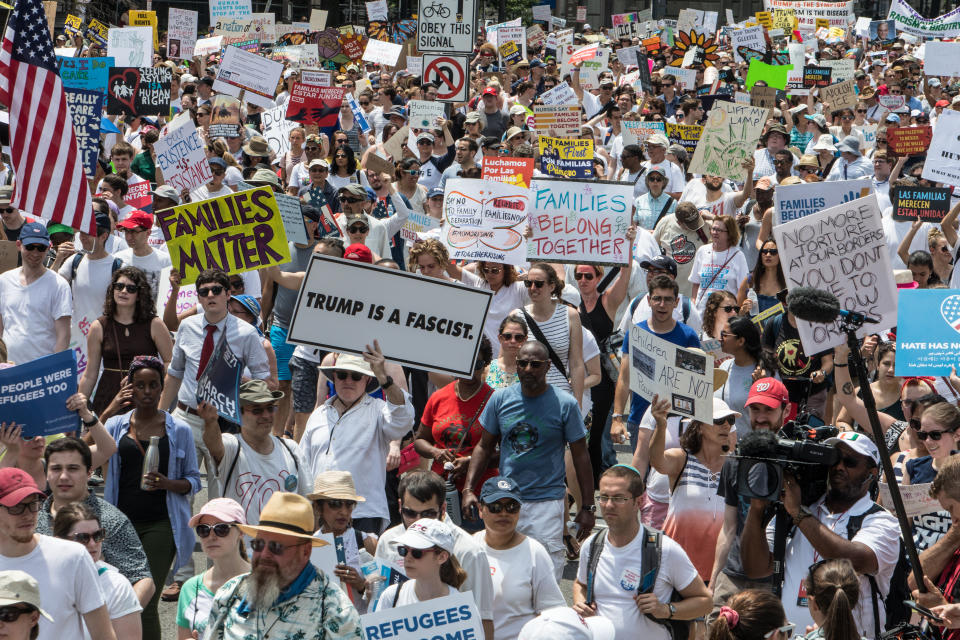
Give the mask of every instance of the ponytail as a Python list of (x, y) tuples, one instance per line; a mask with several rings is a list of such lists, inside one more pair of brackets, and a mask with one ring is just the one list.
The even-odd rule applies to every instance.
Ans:
[(709, 640), (755, 640), (785, 624), (786, 617), (781, 601), (769, 592), (754, 590), (745, 590), (730, 597), (726, 606), (721, 607), (719, 614), (709, 628)]
[(853, 614), (853, 610), (859, 601), (860, 591), (859, 579), (849, 559), (833, 559), (813, 566), (806, 580), (806, 588), (809, 596), (825, 616), (822, 626), (824, 640), (859, 640), (860, 636)]
[(448, 559), (440, 566), (439, 573), (441, 581), (457, 589), (467, 580), (467, 574), (453, 554), (448, 552)]

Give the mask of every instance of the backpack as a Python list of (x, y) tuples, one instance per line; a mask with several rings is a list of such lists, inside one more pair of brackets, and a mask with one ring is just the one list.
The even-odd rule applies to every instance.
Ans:
[[(71, 283), (75, 281), (76, 275), (80, 264), (85, 254), (81, 253), (76, 253), (73, 258), (70, 271), (70, 281)], [(123, 266), (122, 260), (116, 257), (113, 261), (111, 269), (111, 275)]]
[[(639, 593), (652, 593), (655, 584), (661, 561), (663, 532), (643, 525), (639, 534), (643, 536), (641, 556), (641, 568), (644, 572), (641, 585), (637, 588)], [(596, 571), (608, 531), (604, 529), (597, 533), (591, 541), (588, 551), (588, 561), (586, 595), (586, 600), (589, 605), (594, 602), (593, 591)], [(690, 621), (684, 620), (662, 620), (645, 613), (648, 619), (666, 628), (671, 640), (688, 640), (690, 636)], [(674, 588), (669, 601), (675, 602), (683, 599), (683, 596)]]
[[(225, 490), (229, 485), (229, 481), (238, 462), (242, 447), (240, 442), (241, 436), (235, 433), (237, 440), (237, 452), (233, 459), (226, 476), (220, 486)], [(290, 445), (287, 443), (285, 438), (277, 438), (280, 442), (282, 446), (293, 459), (296, 473), (299, 481), (299, 463)], [(358, 548), (363, 548), (361, 544)]]

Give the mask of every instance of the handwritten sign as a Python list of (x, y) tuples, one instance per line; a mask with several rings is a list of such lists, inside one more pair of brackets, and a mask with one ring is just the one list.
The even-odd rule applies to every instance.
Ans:
[(592, 162), (594, 151), (594, 140), (556, 138), (540, 136), (538, 140), (540, 155), (540, 170), (546, 175), (573, 179), (580, 178), (592, 178), (594, 174)]
[(937, 120), (936, 134), (932, 138), (928, 151), (926, 160), (923, 164), (922, 178), (955, 186), (960, 186), (960, 154), (957, 149), (956, 143), (960, 134), (960, 112), (945, 108)]
[(818, 95), (821, 100), (830, 105), (830, 109), (834, 111), (844, 109), (853, 109), (857, 106), (858, 98), (855, 89), (855, 80), (851, 79), (824, 87), (820, 89)]
[(400, 232), (402, 238), (409, 242), (414, 243), (420, 240), (422, 236), (435, 229), (440, 229), (442, 224), (441, 220), (420, 212), (411, 211)]
[(114, 115), (126, 115), (137, 116), (169, 114), (172, 72), (168, 66), (159, 67), (110, 67), (107, 97), (107, 113)]
[[(898, 487), (901, 495), (906, 517), (911, 518), (943, 510), (938, 500), (930, 496), (932, 482), (906, 485), (898, 483)], [(888, 483), (880, 482), (878, 500), (881, 505), (892, 511), (894, 509), (892, 497)], [(944, 375), (950, 374), (948, 370)]]
[(641, 397), (652, 402), (655, 395), (671, 401), (671, 412), (706, 422), (713, 421), (713, 377), (714, 357), (700, 350), (682, 348), (638, 326), (632, 326), (630, 333), (630, 389)]
[(170, 7), (168, 11), (167, 46), (167, 57), (173, 59), (191, 60), (193, 56), (197, 37), (198, 13), (194, 11)]
[(840, 205), (845, 202), (863, 198), (874, 191), (871, 178), (862, 178), (855, 180), (822, 182), (787, 185), (776, 185), (774, 193), (774, 224), (777, 225), (804, 217), (822, 210)]
[(152, 63), (153, 41), (153, 32), (151, 27), (127, 27), (123, 28), (109, 28), (108, 33), (108, 42), (107, 46), (108, 56), (113, 57), (117, 66), (122, 67), (146, 67)]
[(99, 151), (99, 139), (103, 105), (105, 97), (101, 92), (81, 89), (66, 88), (64, 93), (72, 117), (78, 148), (87, 177), (92, 179), (96, 174)]
[(767, 117), (768, 109), (722, 101), (716, 101), (709, 114), (689, 169), (693, 173), (720, 176), (736, 180), (742, 180), (744, 176), (743, 161), (752, 157)]
[(78, 413), (66, 410), (66, 400), (77, 391), (77, 365), (73, 350), (66, 350), (61, 352), (43, 357), (0, 371), (0, 404), (5, 422), (21, 425), (24, 436), (52, 435), (79, 429)]
[(919, 218), (923, 221), (939, 223), (951, 208), (951, 189), (936, 187), (895, 187), (891, 195), (893, 210), (892, 216), (894, 220), (903, 221), (914, 221)]
[(211, 181), (212, 175), (205, 151), (205, 146), (191, 118), (180, 116), (169, 125), (166, 133), (154, 145), (157, 166), (161, 169), (165, 182), (176, 189), (179, 194), (183, 189), (192, 190)]
[(579, 102), (573, 89), (565, 82), (561, 82), (556, 86), (540, 95), (543, 104), (548, 106), (559, 105), (579, 105)]
[(343, 98), (346, 91), (344, 87), (323, 87), (299, 83), (295, 83), (287, 104), (286, 119), (304, 124), (316, 125), (321, 128), (332, 126), (336, 124)]
[(898, 155), (914, 155), (926, 153), (932, 139), (932, 127), (928, 125), (890, 128), (887, 131), (887, 144), (889, 149)]
[(420, 100), (411, 100), (408, 102), (409, 112), (409, 123), (412, 128), (423, 129), (433, 129), (437, 128), (438, 119), (445, 117), (445, 104), (441, 102)]
[(526, 223), (530, 195), (527, 189), (506, 183), (473, 179), (450, 179), (445, 182), (444, 215), (441, 237), (448, 249), (452, 259), (483, 260), (518, 265), (525, 264), (528, 259), (522, 235)]

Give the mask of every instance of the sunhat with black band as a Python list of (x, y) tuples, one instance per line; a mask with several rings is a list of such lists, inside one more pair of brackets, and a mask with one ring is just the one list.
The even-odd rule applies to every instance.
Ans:
[(281, 492), (274, 492), (261, 511), (259, 524), (255, 525), (240, 524), (236, 525), (243, 533), (251, 537), (256, 537), (260, 533), (271, 533), (301, 538), (308, 541), (314, 546), (324, 546), (329, 543), (321, 539), (313, 537), (315, 518), (312, 503), (306, 498), (295, 493)]
[(378, 381), (370, 366), (362, 357), (349, 354), (341, 354), (336, 355), (336, 360), (334, 365), (326, 367), (322, 367), (321, 370), (328, 379), (333, 381), (335, 376), (336, 371), (356, 372), (370, 377), (367, 384), (366, 393), (371, 393), (376, 390), (380, 386)]

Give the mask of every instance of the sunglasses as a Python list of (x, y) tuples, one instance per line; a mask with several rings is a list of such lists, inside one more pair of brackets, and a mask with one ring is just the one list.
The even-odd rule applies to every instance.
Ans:
[[(482, 270), (483, 273), (488, 275), (493, 274), (498, 274), (502, 272), (502, 267), (484, 267)], [(441, 196), (436, 196), (439, 197)]]
[(15, 211), (15, 209), (11, 207), (7, 207), (5, 208), (0, 208), (0, 213), (11, 213)]
[(408, 554), (415, 559), (420, 559), (427, 553), (437, 550), (435, 548), (423, 549), (414, 549), (401, 545), (397, 547), (397, 553), (402, 557), (406, 557)]
[(953, 433), (952, 430), (921, 431), (918, 430), (916, 434), (918, 438), (922, 441), (924, 441), (928, 438), (934, 441), (940, 441), (944, 434)]
[(724, 305), (726, 306), (721, 306), (720, 309), (728, 313), (732, 313), (737, 311), (739, 308), (735, 305)]
[(784, 634), (788, 637), (792, 637), (793, 631), (796, 625), (792, 623), (788, 623), (772, 630), (763, 635), (763, 638), (766, 640), (770, 638), (775, 634), (779, 632)]
[(357, 502), (353, 500), (335, 499), (324, 499), (322, 502), (328, 506), (333, 509), (339, 509), (345, 506), (352, 508), (356, 508)]
[(11, 607), (4, 607), (0, 608), (0, 622), (9, 623), (15, 622), (21, 615), (33, 612), (35, 609), (31, 607), (30, 608), (26, 608), (10, 606)]
[(857, 113), (867, 113), (867, 110), (865, 109), (859, 109), (858, 108)]
[(855, 468), (859, 466), (861, 462), (861, 460), (848, 456), (842, 456), (838, 462), (838, 464), (841, 463), (848, 468)]
[(308, 151), (320, 151), (321, 147), (317, 146), (313, 146), (307, 145), (309, 146), (305, 146), (305, 150)]
[(325, 167), (314, 167), (309, 169), (310, 172), (324, 173), (328, 173), (329, 169)]
[(278, 405), (273, 404), (264, 406), (249, 407), (244, 410), (255, 416), (260, 416), (265, 414), (270, 415), (276, 412), (278, 408)]
[(404, 517), (415, 520), (423, 518), (432, 519), (436, 519), (439, 515), (439, 511), (436, 509), (429, 509), (421, 511), (417, 511), (406, 507), (401, 507), (401, 512)]
[(854, 118), (854, 116), (850, 115), (843, 115), (842, 117), (841, 115), (841, 120), (853, 120)]
[(67, 538), (71, 540), (85, 545), (92, 540), (97, 543), (102, 542), (105, 537), (105, 532), (102, 528), (92, 533), (76, 533), (68, 535)]
[(530, 279), (524, 281), (525, 288), (529, 288), (534, 287), (538, 289), (542, 288), (546, 285), (546, 281), (538, 280), (528, 280)]
[(761, 249), (760, 251), (761, 255), (768, 255), (775, 256), (779, 254), (778, 249)]
[(506, 503), (494, 502), (496, 503), (483, 504), (491, 514), (498, 514), (504, 511), (509, 514), (515, 514), (519, 512), (521, 507), (521, 503), (512, 500)]
[(362, 106), (367, 106), (371, 103), (368, 101), (361, 101), (358, 103)]
[(538, 369), (547, 364), (548, 360), (538, 360), (516, 359), (516, 367), (519, 369), (525, 369), (527, 368)]
[(356, 382), (361, 380), (365, 375), (357, 372), (337, 371), (336, 370), (335, 375), (336, 379), (341, 381), (345, 380), (349, 377), (351, 380)]
[(418, 140), (417, 143), (420, 146), (432, 146), (433, 144), (434, 143), (428, 140)]
[(423, 173), (419, 170), (410, 169), (408, 170), (401, 170), (401, 173), (406, 174), (412, 176), (419, 176)]
[(138, 285), (117, 282), (113, 284), (113, 290), (117, 292), (125, 291), (129, 293), (136, 293), (138, 290)]
[(721, 426), (725, 424), (730, 424), (731, 426), (734, 422), (733, 416), (726, 416), (728, 417), (713, 420), (713, 424), (716, 426)]
[(362, 199), (354, 197), (340, 197), (339, 200), (342, 203), (349, 203), (351, 204), (355, 203), (362, 202)]
[(661, 177), (657, 176), (648, 176), (647, 181), (650, 182), (654, 182), (658, 183), (665, 182), (665, 179)]
[(231, 289), (236, 289), (243, 288), (245, 285), (244, 281), (241, 279), (237, 280), (230, 280), (229, 285)]
[(211, 168), (211, 173), (214, 175), (225, 175), (225, 170), (220, 168)]
[(42, 503), (42, 500), (36, 500), (28, 502), (20, 503), (11, 507), (4, 507), (10, 515), (21, 515), (26, 512), (27, 509), (34, 513), (38, 512)]
[(574, 276), (577, 281), (584, 279), (591, 282), (595, 278), (594, 274), (590, 273), (575, 273)]
[(221, 295), (224, 291), (224, 287), (220, 285), (215, 285), (210, 287), (205, 287), (197, 289), (198, 296), (201, 298), (207, 298), (211, 293), (215, 296)]
[(48, 245), (34, 244), (30, 244), (22, 246), (27, 251), (46, 252), (48, 248)]
[(233, 525), (229, 523), (219, 523), (215, 525), (200, 524), (195, 527), (195, 530), (198, 537), (204, 539), (208, 537), (211, 532), (217, 537), (222, 538), (226, 537), (230, 532)]
[(300, 546), (310, 543), (307, 541), (291, 545), (286, 544), (273, 541), (267, 541), (259, 538), (255, 538), (250, 541), (250, 546), (253, 551), (257, 553), (261, 552), (266, 548), (272, 555), (277, 556), (283, 555), (288, 548)]
[(357, 224), (359, 225), (354, 225), (348, 228), (348, 233), (358, 234), (365, 233), (369, 231), (369, 227), (364, 224)]
[(509, 333), (501, 333), (500, 336), (504, 341), (513, 342), (525, 342), (527, 339), (527, 335), (518, 333), (513, 334)]

